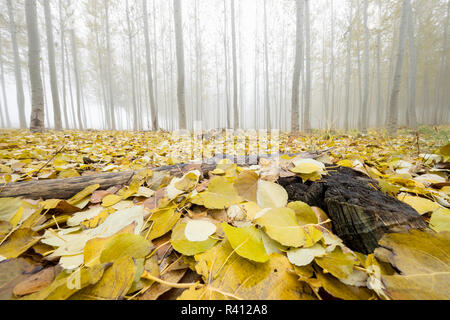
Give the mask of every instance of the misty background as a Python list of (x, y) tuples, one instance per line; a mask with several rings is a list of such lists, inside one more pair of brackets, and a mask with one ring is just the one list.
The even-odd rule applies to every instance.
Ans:
[[(192, 129), (196, 120), (202, 121), (204, 129), (219, 128), (277, 128), (288, 131), (294, 128), (293, 123), (297, 119), (299, 129), (361, 129), (386, 126), (394, 113), (398, 116), (396, 125), (414, 128), (419, 124), (447, 124), (450, 118), (449, 98), (448, 33), (449, 1), (438, 0), (193, 0), (0, 0), (0, 34), (1, 88), (0, 93), (1, 127), (29, 127), (32, 108), (32, 81), (29, 70), (30, 32), (27, 28), (26, 5), (35, 3), (39, 46), (39, 60), (45, 115), (45, 128), (55, 128), (55, 93), (58, 97), (62, 129), (175, 130), (180, 127), (179, 64), (177, 53), (182, 52), (184, 60), (184, 98), (187, 129)], [(183, 45), (177, 48), (176, 20), (175, 5), (179, 5)], [(23, 111), (20, 111), (17, 72), (20, 72), (24, 98)], [(52, 87), (51, 50), (54, 56), (54, 71), (57, 88)], [(15, 64), (13, 32), (16, 36), (19, 65)], [(157, 126), (151, 121), (157, 110)], [(393, 94), (398, 84), (398, 93)]]

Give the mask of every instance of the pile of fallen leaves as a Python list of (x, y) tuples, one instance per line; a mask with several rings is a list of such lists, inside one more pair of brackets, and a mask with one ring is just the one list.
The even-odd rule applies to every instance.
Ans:
[[(221, 160), (213, 170), (206, 174), (193, 165), (181, 172), (153, 171), (149, 168), (193, 160), (192, 155), (187, 153), (176, 159), (169, 154), (175, 149), (183, 150), (183, 145), (168, 145), (168, 133), (86, 132), (32, 134), (20, 131), (3, 131), (0, 140), (0, 168), (2, 183), (70, 177), (109, 171), (140, 170), (128, 185), (101, 190), (99, 185), (91, 185), (69, 199), (44, 199), (0, 198), (0, 299), (310, 299), (450, 299), (448, 288), (450, 269), (450, 184), (448, 178), (450, 166), (450, 147), (432, 135), (419, 136), (408, 133), (391, 138), (376, 134), (290, 136), (282, 133), (280, 153), (299, 153), (305, 151), (330, 150), (315, 159), (305, 156), (283, 156), (277, 160), (261, 159), (258, 165), (240, 166), (229, 160)], [(386, 234), (373, 254), (366, 255), (350, 250), (332, 231), (332, 223), (321, 209), (299, 201), (289, 202), (285, 189), (276, 183), (279, 176), (298, 176), (305, 181), (317, 181), (327, 174), (325, 163), (350, 167), (377, 180), (382, 191), (409, 204), (429, 223), (431, 230)], [(204, 154), (213, 154), (214, 145), (203, 141)]]

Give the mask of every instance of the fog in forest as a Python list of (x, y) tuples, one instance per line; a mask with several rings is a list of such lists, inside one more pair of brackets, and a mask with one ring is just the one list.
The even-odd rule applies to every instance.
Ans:
[(307, 131), (313, 129), (349, 129), (387, 128), (391, 130), (405, 126), (415, 129), (420, 124), (436, 125), (449, 123), (450, 116), (448, 28), (450, 1), (441, 0), (137, 0), (0, 0), (0, 124), (1, 128), (62, 129), (156, 130), (192, 129), (197, 121), (201, 121), (203, 129), (224, 128), (279, 129), (285, 131)]

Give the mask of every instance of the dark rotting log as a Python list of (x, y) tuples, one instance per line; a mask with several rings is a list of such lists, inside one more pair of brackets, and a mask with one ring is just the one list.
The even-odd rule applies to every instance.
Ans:
[(377, 189), (378, 182), (355, 170), (345, 167), (334, 168), (319, 181), (302, 183), (301, 179), (297, 177), (280, 178), (279, 182), (287, 191), (290, 201), (303, 201), (312, 206), (316, 206), (324, 210), (332, 221), (333, 232), (342, 239), (347, 246), (353, 250), (367, 254), (372, 253), (378, 245), (378, 241), (384, 233), (412, 229), (425, 229), (427, 225), (422, 217), (411, 207), (405, 203), (385, 194)]

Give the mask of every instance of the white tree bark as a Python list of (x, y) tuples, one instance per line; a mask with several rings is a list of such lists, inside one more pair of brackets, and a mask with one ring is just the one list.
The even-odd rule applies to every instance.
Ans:
[(291, 131), (296, 132), (300, 130), (299, 125), (300, 106), (299, 91), (300, 79), (303, 68), (304, 59), (303, 48), (303, 16), (304, 6), (303, 8), (304, 0), (297, 0), (296, 3), (297, 7), (296, 24), (296, 49), (294, 69), (293, 77), (291, 107)]
[(21, 68), (21, 62), (19, 53), (19, 49), (17, 39), (17, 32), (14, 15), (14, 9), (11, 0), (7, 0), (8, 13), (9, 17), (9, 28), (11, 36), (11, 40), (13, 49), (14, 59), (15, 78), (16, 86), (17, 103), (18, 107), (19, 115), (20, 128), (27, 128), (27, 123), (25, 115), (25, 102), (23, 84)]
[(44, 100), (40, 66), (40, 47), (37, 17), (36, 0), (25, 0), (25, 7), (28, 41), (28, 60), (30, 79), (32, 90), (32, 109), (30, 123), (30, 130), (33, 132), (44, 132)]
[[(155, 102), (153, 86), (152, 72), (152, 68), (150, 50), (150, 46), (148, 20), (147, 0), (143, 0), (144, 22), (144, 34), (146, 50), (146, 56), (147, 76), (148, 94), (150, 102), (151, 116), (151, 126), (152, 130), (156, 131), (159, 129), (158, 120), (158, 114)], [(155, 54), (155, 63), (157, 58)]]
[(387, 119), (387, 126), (388, 132), (392, 134), (396, 132), (398, 120), (398, 100), (400, 89), (403, 64), (405, 47), (406, 38), (407, 16), (407, 10), (410, 0), (402, 0), (402, 12), (400, 25), (400, 29), (398, 39), (398, 45), (396, 63), (392, 87), (390, 102)]
[(234, 120), (233, 125), (234, 130), (239, 128), (239, 123), (238, 100), (238, 78), (237, 61), (236, 38), (236, 33), (235, 10), (235, 0), (231, 0), (231, 15), (232, 37), (232, 49), (233, 71), (233, 116)]
[(187, 127), (186, 119), (185, 98), (185, 77), (184, 54), (183, 34), (182, 25), (182, 11), (181, 4), (180, 0), (173, 0), (174, 12), (174, 22), (175, 28), (176, 48), (177, 64), (178, 78), (177, 89), (178, 107), (179, 129), (186, 129)]
[(311, 57), (310, 22), (310, 0), (305, 0), (305, 37), (306, 47), (305, 45), (306, 51), (305, 50), (306, 58), (306, 70), (305, 99), (305, 104), (303, 118), (303, 129), (308, 133), (311, 129), (310, 115), (311, 101), (311, 85), (312, 81), (311, 70)]
[(48, 55), (48, 59), (50, 74), (50, 80), (52, 96), (53, 105), (54, 123), (56, 130), (61, 130), (62, 128), (61, 110), (60, 106), (58, 86), (58, 81), (56, 73), (55, 51), (54, 47), (53, 26), (52, 22), (51, 11), (49, 0), (43, 0), (46, 25), (47, 43)]
[(349, 129), (350, 104), (350, 94), (351, 72), (351, 65), (352, 43), (352, 28), (353, 12), (352, 3), (353, 2), (349, 1), (349, 11), (350, 9), (349, 16), (348, 26), (347, 41), (347, 53), (346, 76), (346, 96), (344, 122), (344, 129), (347, 130)]

